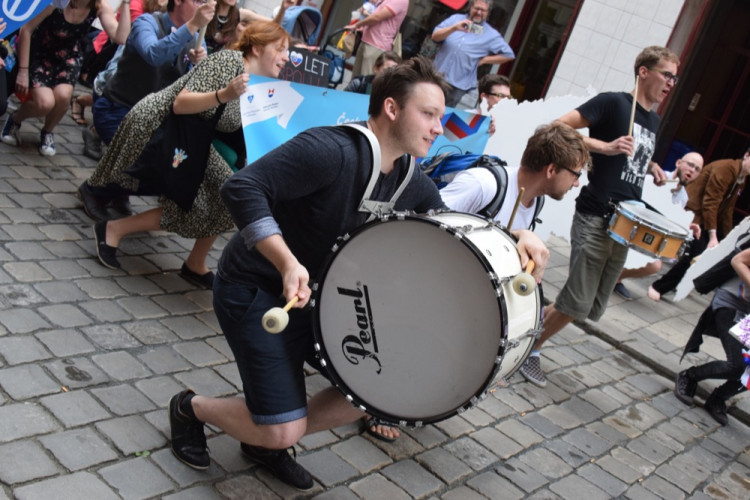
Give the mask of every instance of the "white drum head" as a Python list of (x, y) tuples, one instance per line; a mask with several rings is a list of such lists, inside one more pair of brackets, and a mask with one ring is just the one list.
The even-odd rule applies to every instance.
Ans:
[(353, 402), (372, 414), (395, 423), (419, 425), (445, 419), (473, 404), (476, 397), (482, 395), (496, 371), (507, 321), (503, 300), (496, 295), (497, 284), (488, 277), (488, 264), (470, 242), (457, 238), (451, 230), (442, 229), (428, 217), (406, 217), (402, 219), (366, 224), (334, 253), (316, 291), (314, 321), (316, 346), (334, 382)]
[(663, 234), (679, 236), (684, 238), (688, 236), (689, 232), (681, 226), (673, 222), (669, 219), (655, 211), (648, 208), (637, 202), (629, 201), (624, 201), (619, 204), (622, 213), (629, 219), (635, 221), (644, 223), (658, 229), (661, 229)]

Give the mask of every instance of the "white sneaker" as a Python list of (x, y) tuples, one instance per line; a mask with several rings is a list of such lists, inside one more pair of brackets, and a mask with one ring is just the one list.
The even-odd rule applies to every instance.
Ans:
[(12, 118), (12, 114), (9, 114), (4, 125), (0, 139), (4, 143), (15, 146), (21, 145), (20, 132), (20, 125), (15, 123)]
[(46, 132), (42, 130), (41, 133), (41, 143), (39, 147), (39, 151), (41, 155), (46, 156), (54, 156), (56, 153), (54, 138), (54, 134), (50, 132)]

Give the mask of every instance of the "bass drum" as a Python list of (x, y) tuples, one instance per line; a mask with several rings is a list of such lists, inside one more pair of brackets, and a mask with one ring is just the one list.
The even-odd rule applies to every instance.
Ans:
[(540, 291), (523, 297), (514, 293), (511, 278), (521, 272), (520, 261), (513, 239), (493, 222), (475, 215), (447, 212), (428, 216), (394, 214), (364, 225), (334, 248), (319, 282), (313, 286), (313, 325), (316, 350), (328, 375), (351, 402), (370, 414), (397, 425), (419, 426), (448, 418), (473, 406), (483, 397), (500, 367), (505, 353), (509, 327), (509, 312), (518, 313), (531, 301), (539, 315)]

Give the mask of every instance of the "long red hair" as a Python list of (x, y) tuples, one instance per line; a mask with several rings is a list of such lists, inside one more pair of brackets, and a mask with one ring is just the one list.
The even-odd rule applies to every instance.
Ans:
[(259, 21), (250, 22), (239, 39), (231, 49), (241, 51), (245, 57), (251, 52), (253, 47), (264, 47), (270, 44), (283, 40), (289, 42), (290, 38), (289, 34), (277, 23), (270, 21)]

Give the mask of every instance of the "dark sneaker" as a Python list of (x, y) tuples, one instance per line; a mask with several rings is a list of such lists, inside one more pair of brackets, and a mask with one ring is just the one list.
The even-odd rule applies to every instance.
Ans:
[(618, 294), (621, 297), (626, 300), (630, 300), (633, 298), (631, 294), (627, 288), (625, 287), (623, 283), (617, 283), (614, 289), (614, 292)]
[(104, 266), (110, 269), (120, 269), (121, 265), (115, 256), (117, 248), (106, 244), (106, 232), (107, 220), (94, 224), (94, 232), (97, 254), (100, 261)]
[(542, 371), (539, 356), (530, 356), (523, 364), (519, 370), (522, 376), (528, 381), (542, 388), (547, 385), (547, 379), (545, 373)]
[(728, 426), (728, 421), (727, 408), (725, 402), (715, 397), (713, 392), (706, 401), (704, 405), (704, 408), (714, 420), (723, 426)]
[(691, 379), (688, 374), (687, 369), (677, 374), (675, 383), (674, 392), (675, 395), (680, 401), (689, 406), (694, 404), (693, 398), (697, 388), (697, 382)]
[(199, 287), (207, 289), (213, 289), (214, 273), (210, 271), (202, 275), (190, 270), (186, 263), (183, 264), (179, 273), (181, 277), (192, 284)]
[(0, 138), (3, 143), (15, 146), (21, 145), (20, 132), (20, 125), (15, 123), (12, 118), (12, 114), (9, 114), (4, 125)]
[(42, 129), (40, 136), (40, 140), (39, 153), (44, 156), (54, 156), (56, 153), (55, 143), (54, 138), (54, 134), (51, 132), (46, 132)]
[(296, 452), (293, 447), (295, 458), (292, 458), (286, 450), (271, 450), (259, 447), (252, 446), (242, 442), (240, 446), (242, 452), (245, 457), (253, 462), (266, 467), (276, 478), (285, 483), (298, 489), (303, 491), (312, 489), (314, 485), (313, 479), (309, 472), (296, 462)]
[(210, 459), (202, 422), (183, 413), (180, 409), (181, 401), (188, 395), (195, 393), (190, 390), (185, 390), (172, 397), (168, 407), (171, 438), (171, 448), (174, 455), (185, 464), (195, 469), (204, 470), (210, 466)]
[(90, 218), (96, 222), (100, 222), (108, 220), (110, 216), (105, 207), (105, 203), (94, 194), (87, 182), (84, 181), (78, 188), (76, 195), (82, 203), (84, 211)]

